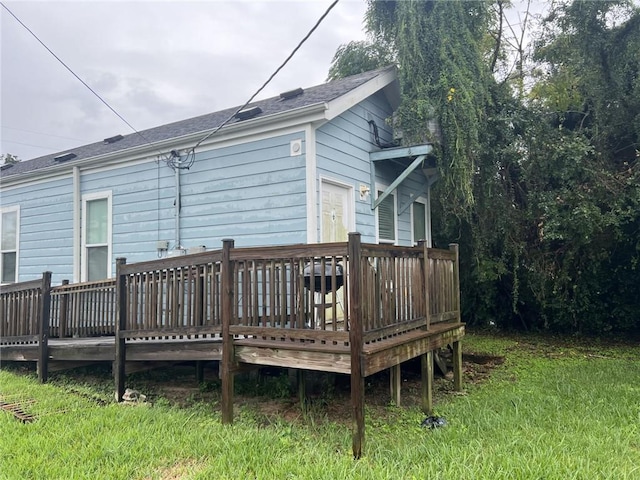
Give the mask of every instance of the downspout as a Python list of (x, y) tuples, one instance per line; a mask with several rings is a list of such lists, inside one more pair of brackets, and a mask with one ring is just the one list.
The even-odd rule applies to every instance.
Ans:
[(74, 165), (73, 170), (73, 243), (73, 279), (74, 283), (80, 282), (81, 274), (80, 270), (81, 254), (81, 203), (80, 180), (80, 168)]
[(180, 221), (181, 199), (181, 190), (180, 173), (180, 169), (179, 164), (174, 167), (175, 177), (175, 237), (174, 250), (177, 250), (181, 248), (180, 231)]
[(305, 162), (306, 168), (305, 175), (307, 230), (307, 244), (313, 244), (318, 243), (319, 239), (318, 222), (318, 211), (317, 204), (318, 200), (317, 191), (317, 163), (316, 132), (315, 127), (310, 123), (305, 128), (305, 136), (304, 140), (305, 144)]

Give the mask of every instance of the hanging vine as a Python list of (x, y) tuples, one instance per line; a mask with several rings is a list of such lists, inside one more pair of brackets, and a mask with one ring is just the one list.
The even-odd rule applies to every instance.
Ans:
[(490, 100), (489, 89), (493, 80), (485, 59), (486, 31), (492, 19), (487, 2), (456, 2), (441, 0), (386, 2), (370, 0), (366, 24), (373, 36), (385, 42), (395, 44), (403, 101), (398, 111), (399, 123), (408, 142), (415, 143), (438, 140), (438, 165), (451, 212), (461, 216), (467, 214), (474, 201), (473, 185), (479, 153), (482, 149), (481, 132), (486, 120), (486, 108)]

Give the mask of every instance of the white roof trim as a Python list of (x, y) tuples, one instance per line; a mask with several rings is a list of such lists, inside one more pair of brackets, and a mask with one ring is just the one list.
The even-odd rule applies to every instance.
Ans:
[[(344, 95), (329, 102), (326, 112), (325, 119), (330, 120), (340, 115), (355, 105), (381, 90), (391, 86), (397, 79), (395, 68), (390, 68)], [(389, 100), (393, 108), (397, 108), (399, 101), (399, 87), (396, 83), (395, 89), (392, 89), (387, 92)], [(398, 90), (397, 96), (395, 90)]]

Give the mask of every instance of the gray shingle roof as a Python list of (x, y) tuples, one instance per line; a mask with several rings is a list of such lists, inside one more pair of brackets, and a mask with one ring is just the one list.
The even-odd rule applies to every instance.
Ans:
[[(236, 111), (238, 107), (235, 107), (187, 119), (141, 131), (142, 136), (135, 133), (124, 135), (124, 138), (114, 143), (106, 143), (102, 141), (20, 162), (0, 171), (0, 178), (5, 178), (38, 170), (60, 164), (53, 159), (64, 153), (73, 152), (77, 156), (72, 160), (64, 161), (65, 165), (72, 165), (79, 161), (107, 154), (111, 154), (150, 143), (166, 140), (200, 132), (208, 132), (217, 127)], [(351, 91), (370, 80), (392, 68), (384, 68), (348, 77), (305, 89), (301, 95), (284, 100), (278, 96), (254, 102), (249, 106), (258, 106), (263, 111), (253, 118), (265, 117), (308, 106), (331, 101)], [(227, 124), (229, 125), (242, 121), (234, 119)], [(108, 133), (105, 137), (113, 135), (113, 131)]]

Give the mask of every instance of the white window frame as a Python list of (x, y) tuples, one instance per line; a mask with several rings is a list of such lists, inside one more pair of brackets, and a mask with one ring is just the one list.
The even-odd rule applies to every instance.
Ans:
[[(81, 281), (87, 281), (88, 277), (87, 246), (86, 240), (87, 224), (87, 203), (96, 200), (107, 199), (107, 249), (108, 253), (107, 272), (107, 278), (112, 278), (112, 191), (100, 192), (82, 195), (82, 217), (81, 240)], [(100, 246), (98, 245), (90, 245), (93, 246)]]
[[(380, 239), (379, 222), (379, 205), (375, 210), (375, 221), (376, 243), (383, 244), (398, 245), (398, 231), (398, 213), (397, 194), (397, 189), (388, 195), (393, 198), (394, 233), (395, 238), (394, 240), (388, 239)], [(378, 199), (378, 192), (380, 191), (384, 192), (388, 187), (388, 186), (381, 184), (376, 183), (375, 188), (375, 198)]]
[(431, 234), (430, 221), (430, 207), (428, 198), (421, 196), (413, 200), (410, 206), (411, 240), (413, 245), (417, 245), (418, 239), (414, 238), (414, 204), (417, 203), (423, 204), (425, 207), (425, 218), (426, 242), (428, 247), (431, 248), (432, 246)]
[[(20, 252), (20, 213), (20, 205), (5, 207), (0, 208), (0, 233), (2, 230), (2, 218), (5, 213), (16, 212), (16, 248), (9, 250), (2, 250), (0, 242), (0, 284), (6, 284), (18, 282), (19, 274)], [(1, 275), (3, 266), (2, 263), (2, 258), (4, 253), (10, 253), (15, 251), (16, 257), (16, 265), (14, 278), (13, 282), (1, 282)]]

